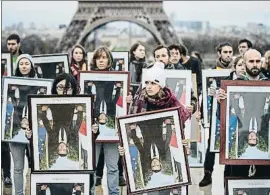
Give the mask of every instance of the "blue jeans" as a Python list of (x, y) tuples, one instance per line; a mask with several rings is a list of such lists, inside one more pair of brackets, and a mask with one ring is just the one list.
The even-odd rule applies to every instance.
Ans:
[[(119, 177), (118, 162), (119, 158), (118, 145), (117, 143), (96, 143), (96, 158), (97, 160), (100, 159), (99, 158), (101, 147), (103, 147), (104, 151), (104, 158), (107, 168), (107, 183), (109, 195), (119, 195), (119, 186), (118, 188), (119, 182)], [(96, 164), (97, 166), (98, 161), (97, 161)]]
[(28, 144), (18, 143), (10, 143), (10, 148), (14, 164), (14, 179), (15, 191), (15, 195), (24, 195), (24, 175), (23, 177), (25, 158), (25, 153), (28, 146), (26, 145)]

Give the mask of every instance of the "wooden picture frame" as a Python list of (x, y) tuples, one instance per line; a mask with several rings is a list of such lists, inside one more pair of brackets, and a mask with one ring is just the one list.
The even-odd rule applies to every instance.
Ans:
[[(22, 143), (30, 143), (26, 136), (24, 128), (26, 128), (28, 121), (27, 119), (29, 110), (28, 107), (27, 95), (34, 94), (50, 94), (53, 80), (45, 79), (25, 78), (21, 77), (2, 77), (2, 98), (3, 96), (2, 105), (2, 133), (1, 131), (2, 137), (2, 141)], [(20, 127), (23, 126), (23, 128)]]
[(230, 177), (226, 177), (225, 180), (225, 194), (228, 195), (245, 195), (254, 194), (261, 195), (269, 195), (270, 193), (270, 178), (250, 178)]
[[(129, 93), (130, 79), (130, 73), (121, 71), (79, 71), (80, 84), (81, 90), (81, 94), (87, 94), (94, 95), (94, 105), (95, 109), (94, 116), (95, 120), (99, 125), (100, 134), (95, 142), (118, 143), (119, 139), (117, 128), (116, 116), (122, 116), (127, 114), (127, 104), (126, 99)], [(105, 85), (106, 85), (106, 89), (104, 90)]]
[[(113, 59), (112, 67), (114, 70), (115, 71), (129, 71), (129, 52), (127, 51), (111, 51)], [(88, 65), (88, 69), (86, 70), (90, 71), (91, 70), (90, 66), (91, 60), (92, 62), (93, 54), (95, 52), (88, 52), (87, 55)], [(117, 60), (123, 60), (123, 62), (121, 66), (118, 66)]]
[(57, 95), (37, 96), (32, 95), (28, 96), (30, 127), (32, 130), (32, 142), (31, 146), (32, 156), (32, 172), (56, 172), (63, 171), (67, 172), (74, 171), (93, 171), (95, 167), (95, 154), (93, 137), (92, 132), (92, 126), (93, 122), (92, 117), (93, 113), (92, 112), (93, 97), (88, 95), (79, 95), (73, 96), (63, 95), (61, 96)]
[(12, 72), (13, 62), (11, 53), (2, 53), (1, 56), (1, 79), (4, 76), (10, 76), (14, 75), (13, 70)]
[[(129, 115), (118, 118), (118, 124), (120, 136), (120, 143), (125, 149), (125, 155), (123, 156), (124, 164), (128, 187), (129, 194), (137, 194), (156, 191), (165, 190), (169, 192), (173, 189), (190, 184), (190, 176), (186, 150), (182, 145), (182, 140), (184, 136), (180, 118), (179, 107), (174, 108)], [(152, 134), (148, 132), (152, 130)], [(169, 147), (165, 147), (166, 144)], [(156, 163), (153, 164), (154, 160)]]
[[(217, 125), (219, 127), (220, 122), (217, 119), (217, 114), (218, 104), (217, 100), (215, 96), (214, 97), (208, 96), (208, 89), (211, 84), (215, 85), (217, 89), (217, 91), (220, 86), (220, 81), (222, 78), (226, 78), (230, 75), (231, 71), (231, 69), (224, 69), (220, 70), (214, 69), (210, 69), (206, 70), (202, 70), (202, 74), (203, 100), (203, 114), (204, 118), (203, 120), (205, 128), (209, 128), (210, 144), (210, 152), (219, 152), (219, 148), (220, 142), (219, 144), (219, 139), (216, 139), (216, 134), (219, 134), (219, 129), (217, 129)], [(212, 119), (210, 122), (210, 118)], [(211, 133), (214, 132), (216, 133)]]
[(269, 128), (270, 108), (269, 100), (270, 98), (270, 81), (236, 81), (222, 81), (222, 88), (227, 92), (227, 99), (221, 102), (221, 139), (220, 162), (221, 164), (240, 165), (269, 165), (270, 161), (270, 132)]
[(69, 60), (67, 52), (62, 54), (52, 54), (34, 55), (32, 56), (34, 64), (34, 67), (36, 71), (38, 78), (42, 78), (55, 79), (57, 76), (58, 75), (65, 72), (66, 73), (70, 73), (70, 71)]
[(75, 192), (76, 192), (76, 187), (75, 189), (76, 186), (79, 193), (79, 190), (82, 194), (86, 195), (90, 195), (90, 182), (91, 182), (89, 173), (80, 173), (76, 172), (72, 173), (52, 173), (48, 172), (50, 173), (32, 173), (30, 177), (30, 183), (31, 181), (30, 187), (31, 191), (30, 194), (33, 195), (39, 195), (43, 193), (42, 191), (51, 192), (51, 194), (70, 194), (70, 195)]

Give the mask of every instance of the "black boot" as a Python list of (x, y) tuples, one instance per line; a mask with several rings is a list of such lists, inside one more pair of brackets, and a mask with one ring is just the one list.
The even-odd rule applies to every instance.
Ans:
[(204, 187), (209, 185), (212, 184), (212, 172), (208, 171), (205, 171), (205, 173), (204, 177), (199, 184), (199, 187)]
[(120, 176), (119, 179), (119, 186), (126, 186), (126, 182), (123, 176)]
[(10, 178), (8, 177), (7, 176), (4, 180), (4, 185), (7, 189), (8, 188), (12, 187), (12, 182)]
[(98, 178), (100, 177), (96, 178), (96, 181), (95, 186), (100, 186), (102, 181), (102, 178)]

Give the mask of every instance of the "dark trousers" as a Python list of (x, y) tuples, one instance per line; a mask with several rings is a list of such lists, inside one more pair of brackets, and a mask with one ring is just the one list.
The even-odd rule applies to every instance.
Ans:
[(215, 154), (214, 152), (210, 152), (210, 148), (211, 132), (211, 126), (210, 129), (209, 137), (208, 141), (208, 145), (205, 158), (204, 166), (204, 170), (207, 171), (213, 172), (214, 165), (215, 163)]
[(4, 178), (9, 177), (10, 179), (11, 173), (10, 174), (11, 159), (9, 145), (9, 143), (5, 142), (1, 142), (1, 148), (2, 146), (1, 155), (1, 160), (2, 158), (1, 166), (3, 170)]
[[(98, 162), (96, 169), (96, 176), (100, 177), (101, 179), (103, 176), (103, 171), (105, 162), (104, 155), (104, 151), (102, 147), (100, 153), (99, 157)], [(123, 167), (122, 158), (120, 155), (118, 162), (119, 177), (123, 177)]]

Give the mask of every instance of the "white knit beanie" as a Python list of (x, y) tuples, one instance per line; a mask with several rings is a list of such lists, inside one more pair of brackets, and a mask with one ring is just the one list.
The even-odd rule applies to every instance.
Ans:
[(18, 66), (19, 61), (23, 58), (25, 58), (29, 60), (32, 64), (34, 66), (33, 58), (28, 54), (22, 54), (18, 56), (16, 60), (16, 65)]
[[(164, 88), (166, 85), (165, 81), (166, 77), (165, 78), (164, 64), (160, 62), (155, 62), (155, 64), (150, 68), (146, 70), (144, 78), (144, 82), (148, 81), (149, 82), (153, 82), (157, 84), (162, 88)], [(145, 87), (145, 82), (144, 85)]]

